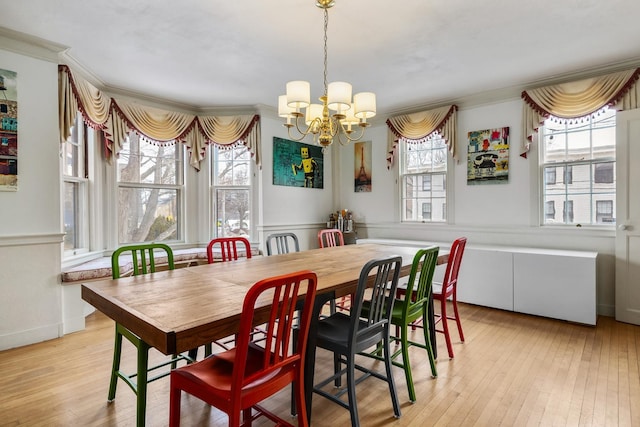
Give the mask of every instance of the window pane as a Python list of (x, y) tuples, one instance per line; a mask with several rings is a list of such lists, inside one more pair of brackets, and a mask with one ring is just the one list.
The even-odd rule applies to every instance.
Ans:
[(119, 243), (132, 243), (156, 241), (176, 240), (178, 235), (178, 208), (179, 204), (178, 193), (177, 189), (164, 189), (134, 188), (120, 187), (119, 192)]
[(149, 183), (171, 185), (182, 184), (181, 169), (179, 166), (180, 157), (177, 150), (182, 149), (181, 145), (177, 144), (169, 146), (159, 146), (144, 141), (134, 136), (130, 136), (123, 145), (123, 149), (118, 156), (118, 181), (128, 183)]
[(215, 156), (214, 175), (214, 185), (221, 186), (246, 186), (250, 184), (250, 154), (246, 147), (242, 146), (238, 146), (231, 149), (222, 149), (215, 146), (214, 158)]
[(64, 251), (71, 250), (78, 248), (78, 240), (79, 236), (78, 227), (78, 208), (79, 198), (78, 183), (70, 182), (64, 182), (64, 209), (63, 216), (65, 237), (64, 235)]
[(216, 189), (217, 223), (217, 237), (237, 236), (248, 237), (250, 232), (249, 189)]

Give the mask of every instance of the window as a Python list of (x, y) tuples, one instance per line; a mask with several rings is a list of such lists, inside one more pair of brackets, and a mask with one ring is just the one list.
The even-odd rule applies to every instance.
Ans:
[(212, 160), (212, 186), (213, 216), (215, 227), (215, 237), (240, 236), (250, 238), (251, 234), (251, 155), (246, 147), (240, 145), (230, 148), (220, 148), (213, 145), (209, 147), (213, 151)]
[(401, 176), (401, 212), (403, 221), (442, 222), (446, 221), (446, 184), (447, 162), (447, 147), (441, 136), (435, 134), (426, 141), (418, 143), (403, 140), (401, 146), (402, 151), (400, 172)]
[(119, 155), (117, 164), (118, 196), (118, 244), (158, 241), (181, 240), (182, 202), (184, 175), (183, 158), (183, 146), (178, 143), (164, 146), (151, 143), (134, 133), (130, 133)]
[(615, 223), (614, 212), (614, 204), (612, 200), (597, 200), (596, 203), (596, 223)]
[(88, 251), (89, 247), (88, 223), (90, 218), (89, 214), (88, 189), (89, 183), (87, 167), (87, 127), (84, 123), (81, 115), (77, 114), (76, 119), (69, 138), (62, 146), (62, 152), (61, 156), (63, 180), (63, 195), (64, 251), (65, 257)]
[[(544, 224), (555, 224), (605, 225), (613, 222), (616, 190), (615, 179), (615, 111), (608, 109), (587, 119), (562, 120), (551, 118), (545, 121), (540, 133), (541, 137), (540, 152), (541, 156), (542, 196)], [(598, 213), (599, 201), (612, 201), (611, 212)], [(555, 210), (549, 207), (557, 205), (563, 207), (562, 218), (555, 218)], [(562, 182), (556, 181), (556, 172), (563, 177)]]
[(545, 218), (551, 220), (555, 219), (555, 202), (553, 201), (547, 201), (545, 204)]
[(431, 203), (426, 202), (428, 203), (422, 203), (422, 219), (426, 221), (430, 221), (431, 219)]
[(563, 219), (565, 223), (573, 223), (574, 218), (573, 205), (573, 201), (571, 200), (566, 200), (568, 201), (564, 201), (563, 210)]

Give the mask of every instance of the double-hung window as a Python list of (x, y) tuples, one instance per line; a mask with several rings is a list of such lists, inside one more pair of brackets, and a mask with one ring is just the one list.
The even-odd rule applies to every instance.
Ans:
[(541, 161), (543, 224), (609, 225), (615, 222), (615, 206), (616, 194), (615, 171), (616, 160), (615, 145), (615, 111), (608, 109), (588, 119), (558, 120), (553, 118), (546, 120), (541, 131)]
[(88, 251), (90, 246), (89, 237), (89, 181), (87, 160), (88, 144), (88, 128), (84, 123), (80, 114), (78, 113), (70, 136), (61, 147), (62, 176), (63, 184), (63, 201), (64, 253), (65, 257), (79, 254)]
[(239, 145), (228, 148), (211, 145), (212, 173), (212, 192), (214, 231), (215, 237), (226, 237), (239, 236), (251, 239), (251, 154), (245, 146)]
[(182, 144), (160, 145), (148, 141), (133, 132), (128, 136), (118, 157), (117, 166), (118, 198), (118, 244), (159, 241), (174, 241), (183, 239), (182, 232), (184, 181), (184, 168), (183, 164), (184, 150)]
[(411, 141), (401, 140), (401, 163), (400, 167), (401, 197), (401, 216), (403, 221), (430, 222), (446, 222), (446, 186), (447, 164), (447, 147), (443, 138), (436, 133), (425, 141), (416, 143)]

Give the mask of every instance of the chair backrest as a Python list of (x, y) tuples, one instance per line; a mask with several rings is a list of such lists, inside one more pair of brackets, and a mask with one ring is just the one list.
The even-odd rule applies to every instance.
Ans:
[(321, 248), (339, 246), (344, 246), (344, 238), (343, 234), (340, 230), (336, 229), (323, 229), (318, 232), (318, 239), (319, 247)]
[[(287, 232), (285, 233), (278, 233), (272, 234), (267, 237), (265, 242), (266, 250), (268, 256), (275, 254), (283, 254), (291, 252), (300, 252), (298, 237), (293, 233)], [(273, 243), (275, 243), (275, 252), (273, 251), (272, 246)]]
[[(394, 303), (402, 261), (401, 256), (391, 256), (393, 257), (372, 260), (366, 263), (360, 274), (356, 291), (352, 297), (350, 315), (350, 335), (352, 348), (366, 348), (378, 342), (385, 327), (388, 327)], [(367, 295), (368, 301), (368, 309), (363, 313), (363, 302), (365, 293), (369, 287), (370, 291)], [(374, 276), (370, 277), (373, 271)]]
[[(156, 253), (159, 252), (161, 257), (166, 258), (166, 264), (168, 269), (172, 270), (175, 268), (173, 252), (168, 245), (160, 243), (150, 243), (148, 244), (125, 245), (119, 248), (114, 251), (111, 258), (112, 264), (112, 276), (115, 280), (121, 276), (120, 269), (120, 256), (123, 254), (130, 254), (132, 265), (132, 275), (146, 274), (151, 273), (156, 271)], [(161, 264), (164, 264), (164, 259)]]
[(421, 309), (423, 304), (428, 300), (431, 295), (432, 289), (432, 282), (437, 263), (439, 248), (437, 247), (418, 249), (414, 257), (406, 288), (403, 311), (406, 314), (419, 308)]
[(238, 251), (237, 244), (240, 243), (244, 245), (246, 256), (246, 258), (252, 258), (250, 243), (245, 237), (224, 237), (222, 238), (216, 238), (210, 241), (207, 247), (207, 253), (208, 263), (210, 264), (214, 262), (214, 246), (219, 245), (221, 253), (221, 261), (223, 262), (237, 260), (238, 258)]
[[(243, 387), (252, 382), (263, 378), (267, 382), (270, 374), (292, 364), (298, 364), (299, 373), (298, 380), (301, 380), (304, 366), (304, 359), (317, 285), (317, 275), (309, 269), (284, 275), (263, 279), (252, 286), (248, 291), (244, 300), (236, 346), (235, 361), (246, 361), (250, 345), (258, 345), (266, 349), (262, 362), (262, 369), (246, 376), (244, 363), (234, 363), (232, 387), (232, 395), (239, 399)], [(260, 338), (259, 344), (251, 342), (254, 323), (259, 323), (266, 321), (261, 327), (264, 332), (264, 338)], [(269, 299), (271, 308), (268, 318), (254, 319), (259, 307), (263, 307)], [(298, 333), (297, 345), (294, 349), (291, 332), (297, 323)], [(304, 294), (304, 304), (297, 317), (297, 300)]]
[(450, 251), (447, 263), (446, 271), (442, 283), (442, 295), (446, 297), (456, 294), (458, 275), (464, 250), (466, 245), (467, 239), (463, 237), (455, 240), (452, 245)]

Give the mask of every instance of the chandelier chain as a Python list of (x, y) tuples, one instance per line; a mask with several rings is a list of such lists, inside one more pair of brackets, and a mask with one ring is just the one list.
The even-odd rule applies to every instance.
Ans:
[(327, 96), (328, 88), (328, 81), (327, 77), (328, 61), (327, 37), (328, 23), (328, 9), (324, 7), (324, 96)]

